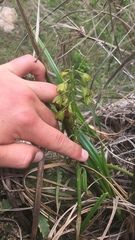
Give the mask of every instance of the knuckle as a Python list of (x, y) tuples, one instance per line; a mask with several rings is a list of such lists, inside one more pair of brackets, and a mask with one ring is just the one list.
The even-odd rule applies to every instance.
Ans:
[(62, 149), (63, 145), (64, 147), (66, 143), (66, 138), (64, 134), (60, 133), (59, 132), (56, 136), (56, 139), (55, 140), (57, 145), (57, 149), (58, 151)]
[(39, 64), (40, 68), (40, 70), (44, 71), (45, 73), (46, 70), (44, 64), (40, 61), (38, 60), (37, 62), (37, 59), (30, 54), (26, 54), (25, 57), (27, 61), (33, 63), (34, 62)]
[(26, 110), (22, 111), (19, 115), (19, 122), (22, 128), (23, 127), (27, 127), (35, 125), (36, 120), (35, 116), (36, 115), (30, 112), (32, 111)]
[(30, 61), (34, 60), (34, 57), (30, 54), (26, 54), (25, 56), (24, 54), (25, 60)]
[(25, 99), (28, 103), (32, 103), (30, 102), (34, 103), (36, 100), (36, 98), (32, 91), (31, 91), (28, 89), (24, 89), (24, 90), (22, 94), (23, 99)]

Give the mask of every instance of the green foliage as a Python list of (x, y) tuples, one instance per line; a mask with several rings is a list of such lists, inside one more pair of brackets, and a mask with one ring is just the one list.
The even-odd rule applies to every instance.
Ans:
[[(108, 184), (108, 181), (106, 181), (106, 179), (109, 180), (111, 184), (112, 182), (110, 175), (109, 169), (108, 169), (106, 161), (104, 156), (101, 156), (93, 145), (84, 133), (80, 130), (79, 129), (80, 135), (79, 133), (80, 138), (80, 142), (83, 148), (84, 148), (88, 151), (90, 158), (88, 160), (88, 165), (93, 168), (96, 172), (95, 175), (99, 182), (103, 192), (107, 193), (109, 197), (111, 197), (115, 196), (115, 192), (113, 192), (113, 191)], [(101, 177), (101, 173), (105, 178), (102, 179)], [(99, 171), (99, 175), (98, 173)]]
[(48, 225), (48, 221), (41, 213), (39, 216), (39, 226), (38, 224), (39, 228), (39, 229), (42, 234), (43, 238), (47, 237), (50, 231), (49, 224)]
[(103, 193), (105, 194), (101, 195), (95, 204), (92, 208), (89, 213), (88, 212), (84, 220), (82, 221), (80, 233), (82, 234), (88, 226), (90, 223), (91, 217), (92, 219), (96, 211), (98, 211), (98, 210), (100, 206), (103, 202), (106, 197), (107, 197), (107, 193)]
[[(73, 68), (71, 69), (61, 73), (61, 75), (63, 78), (64, 82), (57, 85), (57, 92), (61, 95), (56, 96), (52, 102), (58, 104), (61, 108), (56, 114), (57, 119), (61, 121), (63, 121), (64, 117), (66, 111), (68, 111), (70, 115), (69, 119), (70, 123), (75, 124), (73, 123), (78, 122), (77, 113), (75, 109), (77, 109), (77, 105), (76, 102), (78, 101), (77, 98), (78, 93), (77, 89), (78, 87), (81, 91), (81, 95), (79, 99), (79, 101), (81, 101), (88, 105), (92, 103), (92, 91), (90, 90), (90, 86), (91, 76), (88, 74), (83, 72), (83, 73)], [(81, 79), (76, 79), (76, 72), (79, 77)]]
[(78, 51), (75, 51), (73, 55), (72, 62), (73, 65), (75, 69), (79, 69), (77, 70), (81, 72), (84, 73), (82, 72), (89, 73), (90, 69), (90, 66), (88, 60), (81, 55)]
[[(57, 1), (43, 0), (42, 3), (44, 7), (42, 11), (41, 18), (45, 16), (45, 20), (40, 24), (40, 36), (37, 42), (41, 48), (41, 53), (47, 63), (49, 71), (53, 73), (50, 80), (57, 84), (57, 90), (59, 94), (53, 101), (52, 107), (58, 120), (62, 121), (62, 130), (66, 132), (69, 137), (80, 144), (89, 152), (89, 158), (87, 163), (83, 165), (79, 163), (70, 162), (70, 169), (66, 170), (59, 168), (55, 171), (45, 173), (45, 180), (42, 186), (47, 189), (43, 191), (42, 200), (43, 204), (50, 196), (52, 205), (49, 209), (47, 217), (40, 215), (39, 229), (43, 237), (48, 237), (49, 232), (52, 225), (57, 219), (70, 205), (67, 199), (71, 199), (72, 205), (77, 203), (78, 208), (74, 216), (76, 216), (76, 236), (71, 239), (79, 239), (80, 235), (85, 232), (98, 212), (100, 212), (102, 205), (105, 207), (104, 200), (108, 197), (108, 202), (117, 196), (123, 201), (123, 193), (120, 187), (114, 184), (110, 174), (112, 170), (123, 173), (132, 178), (134, 174), (118, 166), (106, 163), (104, 152), (101, 145), (101, 152), (94, 145), (95, 141), (99, 136), (86, 122), (80, 110), (85, 109), (89, 111), (100, 131), (101, 125), (99, 120), (95, 113), (94, 99), (97, 101), (97, 95), (102, 93), (101, 102), (107, 101), (112, 97), (118, 97), (130, 89), (130, 83), (134, 82), (125, 71), (134, 74), (134, 71), (130, 62), (123, 66), (118, 73), (116, 78), (115, 72), (125, 59), (134, 49), (134, 36), (133, 25), (135, 20), (132, 11), (132, 5), (133, 1), (126, 0), (120, 1), (95, 1), (91, 0), (87, 1), (68, 1), (56, 11), (52, 12), (62, 1)], [(10, 35), (10, 42), (12, 47), (8, 48), (7, 34), (3, 33), (1, 40), (1, 45), (8, 49), (8, 53), (1, 47), (1, 62), (5, 61), (4, 59), (10, 60), (14, 55), (16, 46), (27, 33), (19, 19), (19, 25), (22, 29), (15, 32), (19, 31), (19, 36), (15, 37), (15, 45), (13, 45), (13, 34)], [(32, 52), (32, 48), (27, 38), (25, 38), (16, 56), (21, 55), (24, 53)], [(85, 196), (84, 201), (96, 196), (96, 200), (87, 213), (83, 214), (83, 195)], [(35, 18), (28, 1), (23, 1), (25, 7), (32, 25), (35, 25)], [(37, 179), (33, 173), (32, 179), (28, 179), (29, 188), (33, 190)], [(10, 203), (4, 199), (1, 203), (1, 208), (10, 208)], [(57, 211), (62, 211), (56, 216), (54, 213), (54, 220), (51, 222), (53, 215), (52, 210)], [(66, 184), (73, 189), (72, 191), (64, 189)], [(64, 206), (64, 209), (59, 210), (59, 206)], [(66, 239), (66, 236), (61, 236), (60, 239)], [(119, 216), (122, 216), (120, 209)], [(56, 182), (56, 187), (52, 184)], [(56, 232), (60, 224), (57, 225)], [(72, 226), (74, 227), (74, 223), (71, 222)], [(79, 103), (82, 104), (80, 109)], [(67, 220), (65, 216), (64, 222)], [(132, 83), (131, 88), (134, 88)], [(89, 192), (89, 185), (91, 188)]]
[(48, 8), (55, 8), (62, 2), (59, 0), (56, 1), (58, 2), (54, 1), (46, 0), (42, 0), (42, 4), (43, 4)]
[(10, 199), (3, 199), (1, 203), (1, 208), (4, 209), (10, 209), (8, 210), (12, 209), (12, 206), (9, 200)]
[(80, 174), (81, 181), (82, 191), (86, 191), (87, 192), (88, 185), (87, 172), (85, 168), (86, 167), (81, 167), (81, 176)]

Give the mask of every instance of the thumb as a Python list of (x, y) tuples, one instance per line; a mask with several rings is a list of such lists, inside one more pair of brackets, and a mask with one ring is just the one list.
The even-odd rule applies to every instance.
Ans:
[(43, 153), (39, 148), (29, 144), (23, 143), (15, 143), (11, 144), (5, 145), (0, 145), (0, 167), (18, 168), (20, 169), (23, 168), (27, 168), (32, 161), (37, 162), (39, 162), (43, 157)]

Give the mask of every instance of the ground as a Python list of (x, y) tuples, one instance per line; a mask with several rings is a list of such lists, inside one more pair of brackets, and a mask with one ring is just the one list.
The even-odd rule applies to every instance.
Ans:
[(7, 7), (14, 8), (17, 14), (17, 16), (14, 22), (14, 26), (12, 31), (7, 31), (5, 32), (1, 27), (0, 30), (0, 35), (2, 36), (0, 39), (0, 44), (1, 48), (0, 53), (0, 64), (11, 60), (16, 57), (20, 56), (27, 53), (32, 53), (32, 49), (29, 44), (28, 39), (25, 40), (21, 43), (22, 40), (26, 35), (27, 34), (21, 17), (17, 4), (15, 1), (11, 1), (5, 0), (4, 2), (0, 4), (0, 7)]

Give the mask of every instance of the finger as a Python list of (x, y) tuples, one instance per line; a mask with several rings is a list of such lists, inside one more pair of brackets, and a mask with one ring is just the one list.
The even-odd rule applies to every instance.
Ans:
[(36, 147), (28, 144), (22, 143), (12, 143), (14, 144), (5, 145), (1, 145), (0, 148), (0, 167), (4, 167), (19, 168), (19, 169), (28, 167), (31, 162), (39, 162), (43, 157), (43, 152)]
[(31, 136), (30, 134), (24, 137), (28, 138), (29, 137), (28, 141), (35, 143), (37, 145), (52, 151), (57, 152), (70, 158), (80, 161), (86, 161), (88, 158), (88, 153), (79, 145), (72, 141), (62, 133), (58, 130), (46, 124), (41, 120), (40, 119), (37, 123), (37, 120), (35, 125), (34, 123), (34, 127), (31, 130)]
[(38, 103), (37, 104), (35, 107), (36, 111), (38, 115), (44, 122), (53, 127), (59, 129), (58, 122), (56, 119), (56, 117), (54, 113), (47, 107), (46, 108), (45, 104), (37, 100)]
[[(26, 87), (27, 88), (37, 96), (41, 101), (46, 102), (52, 102), (52, 101), (57, 94), (58, 96), (57, 90), (55, 85), (45, 82), (28, 81), (24, 80), (18, 76), (14, 74), (11, 71), (9, 75), (9, 73), (7, 69), (5, 72), (5, 70), (0, 68), (1, 74), (1, 75), (3, 74), (7, 82), (8, 81), (9, 81), (12, 87), (11, 79), (12, 80), (13, 78), (13, 82), (14, 86), (13, 90), (17, 90), (18, 91), (22, 88), (23, 88), (21, 92), (26, 91)], [(19, 89), (19, 85), (20, 83), (20, 87)], [(4, 81), (5, 83), (5, 80)]]
[(41, 101), (46, 102), (52, 102), (54, 98), (58, 95), (57, 90), (55, 85), (50, 83), (44, 82), (27, 81), (26, 81), (26, 83), (39, 98)]
[(35, 76), (35, 80), (38, 81), (44, 81), (45, 79), (45, 75), (46, 71), (44, 65), (38, 60), (31, 55), (28, 54), (21, 57), (17, 58), (13, 60), (8, 63), (4, 64), (3, 67), (5, 67), (9, 69), (12, 72), (17, 75), (21, 77), (29, 73), (30, 73)]

